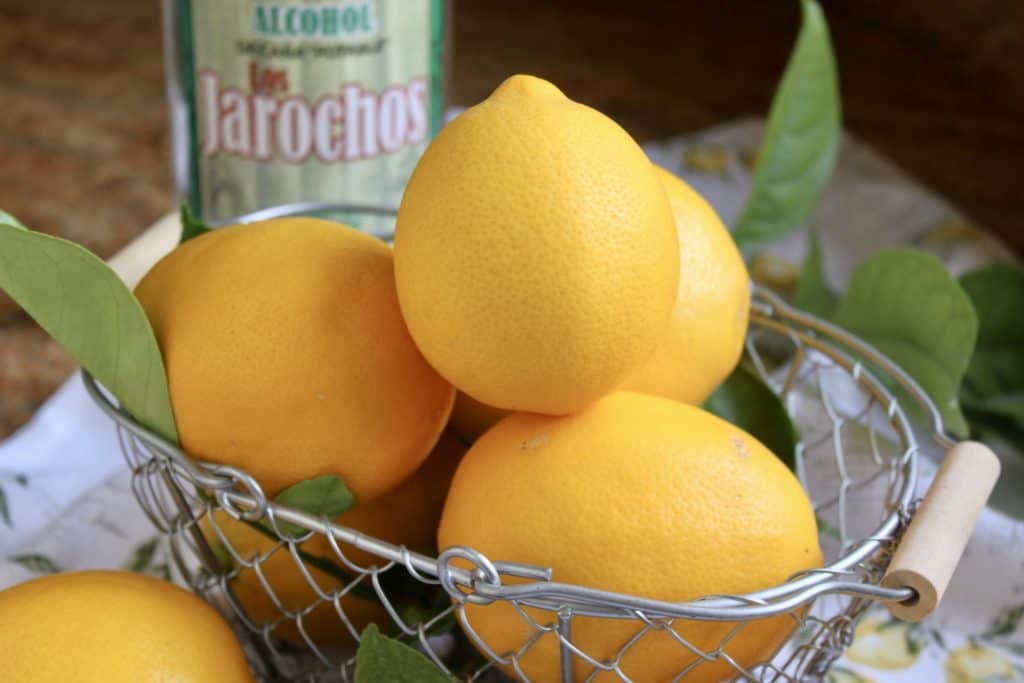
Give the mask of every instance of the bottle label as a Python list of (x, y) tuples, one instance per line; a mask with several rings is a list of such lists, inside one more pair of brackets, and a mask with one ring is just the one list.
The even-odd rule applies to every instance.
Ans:
[(188, 160), (188, 197), (193, 209), (206, 220), (217, 221), (259, 209), (294, 202), (337, 202), (395, 208), (415, 163), (440, 126), (443, 35), (443, 0), (279, 0), (272, 2), (253, 0), (178, 0), (182, 85), (189, 118), (186, 156)]

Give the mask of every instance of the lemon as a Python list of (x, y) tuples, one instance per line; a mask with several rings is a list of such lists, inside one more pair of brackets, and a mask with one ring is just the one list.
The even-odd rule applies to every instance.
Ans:
[(180, 683), (240, 683), (253, 681), (244, 654), (226, 622), (207, 604), (182, 588), (144, 575), (110, 571), (89, 571), (51, 575), (19, 584), (0, 593), (0, 631), (3, 635), (4, 653), (0, 661), (0, 677), (6, 683), (142, 683), (165, 681)]
[[(553, 580), (664, 601), (686, 601), (709, 595), (747, 593), (779, 584), (798, 572), (821, 565), (814, 512), (796, 477), (760, 443), (738, 428), (702, 410), (663, 398), (631, 392), (614, 392), (575, 415), (556, 417), (517, 412), (501, 421), (479, 439), (462, 460), (453, 481), (439, 529), (439, 547), (470, 546), (493, 560), (520, 562), (553, 569)], [(668, 681), (697, 658), (665, 631), (653, 630), (641, 637), (620, 660), (623, 673), (635, 681)], [(485, 605), (467, 604), (466, 615), (472, 630), (497, 654), (519, 651), (537, 632), (513, 606), (501, 601)], [(737, 663), (746, 667), (766, 659), (789, 635), (797, 622), (788, 614), (745, 624), (729, 641), (725, 651)], [(642, 628), (636, 621), (577, 617), (572, 622), (572, 642), (597, 662), (611, 659)], [(559, 640), (546, 632), (518, 662), (530, 681), (559, 680)], [(736, 624), (676, 620), (672, 628), (694, 646), (709, 651), (717, 647)], [(700, 663), (685, 680), (721, 681), (737, 674), (726, 661)], [(526, 613), (542, 626), (557, 621), (556, 615), (525, 607)], [(576, 681), (587, 679), (594, 668), (578, 657), (575, 661)], [(600, 673), (594, 681), (619, 680), (611, 673)]]
[[(749, 277), (741, 255), (729, 233), (712, 207), (695, 191), (675, 175), (656, 166), (657, 174), (670, 200), (679, 241), (680, 279), (670, 322), (652, 355), (626, 378), (621, 388), (659, 395), (695, 405), (702, 403), (736, 366), (742, 353), (749, 318), (750, 300)], [(453, 427), (466, 439), (473, 441), (508, 412), (484, 404), (459, 391), (451, 418)]]
[(728, 231), (712, 207), (692, 188), (673, 174), (658, 167), (658, 174), (670, 198), (679, 238), (681, 264), (679, 286), (670, 324), (652, 356), (624, 382), (622, 388), (671, 398), (693, 405), (700, 405), (735, 368), (743, 351), (750, 311), (750, 291), (749, 276), (741, 255)]
[(138, 285), (136, 293), (152, 324), (165, 361), (173, 409), (183, 449), (195, 458), (242, 467), (271, 495), (295, 483), (326, 473), (340, 476), (359, 501), (370, 501), (396, 486), (420, 466), (446, 424), (455, 390), (427, 364), (404, 326), (395, 291), (392, 252), (383, 242), (346, 226), (312, 218), (287, 218), (216, 230), (188, 241), (161, 260)]
[[(301, 632), (295, 620), (286, 618), (278, 605), (294, 613), (302, 612), (321, 600), (319, 594), (342, 589), (360, 576), (356, 568), (365, 569), (386, 564), (386, 560), (339, 542), (345, 560), (338, 557), (326, 537), (316, 534), (301, 545), (302, 552), (331, 562), (340, 574), (328, 573), (309, 563), (302, 570), (287, 547), (241, 521), (237, 521), (218, 510), (215, 514), (216, 530), (208, 518), (202, 521), (203, 532), (218, 556), (230, 564), (236, 555), (246, 563), (259, 559), (260, 575), (251, 568), (242, 566), (230, 581), (230, 586), (249, 619), (259, 626), (281, 622), (273, 631), (277, 635), (300, 645), (309, 637), (318, 647), (351, 640), (352, 636), (332, 602), (323, 602), (303, 615)], [(369, 536), (417, 551), (431, 551), (435, 543), (438, 524), (450, 481), (466, 447), (450, 432), (446, 431), (421, 467), (394, 490), (374, 500), (358, 504), (335, 520), (339, 524), (355, 529)], [(361, 590), (352, 591), (339, 599), (338, 604), (353, 629), (358, 633), (372, 621), (386, 631), (390, 629), (392, 620), (374, 592), (371, 580), (361, 581)], [(235, 553), (228, 550), (224, 543), (230, 544)], [(307, 573), (317, 585), (310, 584)]]
[(487, 99), (450, 122), (426, 150), (409, 181), (398, 212), (395, 240), (395, 271), (399, 301), (410, 332), (427, 360), (449, 381), (476, 400), (499, 408), (553, 414), (573, 413), (613, 389), (649, 357), (668, 324), (679, 280), (679, 250), (670, 205), (654, 168), (632, 138), (605, 115), (567, 98), (552, 83), (522, 75), (509, 78)]

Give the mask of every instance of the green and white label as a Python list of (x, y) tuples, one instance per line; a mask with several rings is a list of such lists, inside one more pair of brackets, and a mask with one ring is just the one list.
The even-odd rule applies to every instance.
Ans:
[(395, 208), (413, 167), (441, 122), (442, 0), (336, 0), (332, 1), (178, 0), (183, 89), (190, 116), (187, 157), (189, 161), (189, 199), (194, 211), (211, 222), (263, 208), (297, 201), (338, 202)]

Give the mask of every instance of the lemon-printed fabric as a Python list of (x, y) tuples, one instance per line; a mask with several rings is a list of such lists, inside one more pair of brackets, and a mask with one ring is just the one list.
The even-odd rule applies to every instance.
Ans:
[(982, 631), (965, 635), (941, 631), (927, 624), (913, 624), (894, 619), (885, 609), (874, 609), (860, 621), (856, 629), (853, 643), (846, 653), (845, 660), (833, 672), (831, 680), (839, 683), (875, 680), (896, 681), (942, 681), (944, 676), (947, 683), (995, 683), (1024, 682), (1024, 647), (1019, 638), (1024, 619), (1024, 602), (1009, 605)]

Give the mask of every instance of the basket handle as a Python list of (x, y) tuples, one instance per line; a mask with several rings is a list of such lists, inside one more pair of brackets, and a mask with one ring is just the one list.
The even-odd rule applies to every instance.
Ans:
[(152, 225), (107, 261), (108, 265), (117, 273), (129, 288), (134, 288), (150, 268), (165, 254), (172, 250), (177, 244), (181, 229), (180, 219), (176, 213), (169, 213)]
[(881, 585), (894, 588), (911, 587), (918, 595), (904, 602), (890, 602), (887, 607), (895, 617), (908, 621), (919, 621), (931, 613), (940, 601), (971, 535), (975, 524), (999, 476), (1000, 461), (990, 448), (978, 442), (964, 441), (948, 450), (919, 508), (913, 517), (891, 561)]

